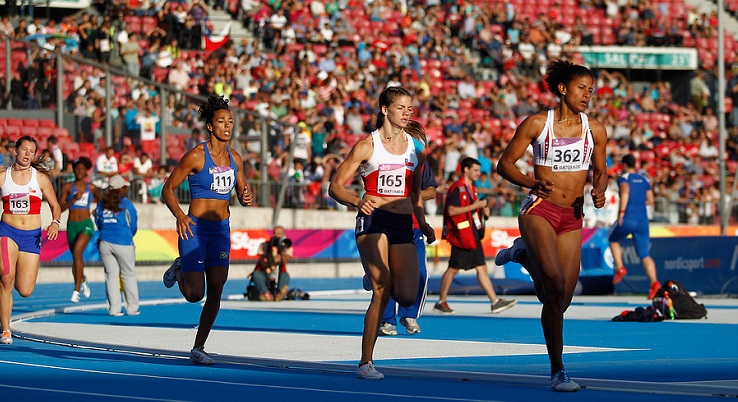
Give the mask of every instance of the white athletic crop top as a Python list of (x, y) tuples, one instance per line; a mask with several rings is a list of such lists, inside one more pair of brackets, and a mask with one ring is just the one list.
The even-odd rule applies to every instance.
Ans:
[(554, 120), (554, 110), (549, 110), (547, 116), (546, 122), (542, 131), (533, 144), (534, 165), (551, 167), (554, 172), (567, 172), (588, 170), (594, 146), (594, 139), (585, 113), (580, 113), (581, 122), (581, 136), (573, 138), (556, 138), (553, 128)]
[(37, 215), (41, 213), (42, 193), (37, 178), (37, 172), (35, 168), (31, 168), (31, 177), (29, 182), (24, 185), (17, 184), (12, 180), (11, 169), (9, 166), (6, 170), (5, 182), (0, 189), (3, 202), (3, 213), (18, 215)]
[(412, 174), (418, 164), (418, 158), (415, 143), (410, 135), (406, 133), (408, 147), (402, 155), (394, 155), (387, 151), (383, 146), (379, 132), (375, 130), (372, 134), (374, 147), (372, 157), (361, 165), (359, 171), (364, 180), (364, 186), (367, 194), (384, 197), (406, 197), (410, 195), (412, 188)]

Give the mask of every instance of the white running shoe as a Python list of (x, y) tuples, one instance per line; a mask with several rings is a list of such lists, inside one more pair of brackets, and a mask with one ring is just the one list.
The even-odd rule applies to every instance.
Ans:
[(10, 330), (4, 330), (6, 331), (2, 331), (2, 334), (0, 338), (0, 344), (6, 345), (10, 345), (13, 343), (12, 334)]
[(70, 301), (74, 303), (78, 303), (80, 300), (80, 292), (76, 291), (73, 291)]
[(170, 267), (166, 270), (163, 276), (163, 282), (166, 288), (172, 288), (177, 281), (175, 271), (177, 269), (181, 269), (181, 260), (178, 256), (173, 262)]
[(400, 324), (406, 327), (406, 332), (409, 334), (413, 334), (420, 333), (420, 328), (418, 324), (417, 323), (416, 319), (412, 318), (401, 318), (400, 320)]
[(572, 381), (564, 369), (562, 369), (556, 373), (551, 375), (551, 386), (552, 390), (559, 392), (574, 392), (579, 390), (580, 386), (576, 382)]
[(509, 262), (518, 262), (517, 259), (521, 252), (525, 251), (525, 244), (522, 237), (517, 237), (514, 241), (511, 247), (504, 249), (500, 250), (495, 258), (495, 264), (498, 266), (502, 266)]
[(190, 362), (194, 364), (205, 365), (212, 365), (216, 362), (203, 350), (205, 349), (201, 347), (199, 348), (192, 348), (190, 356)]
[(80, 286), (80, 292), (85, 298), (89, 298), (91, 294), (91, 290), (89, 286), (85, 276), (83, 279), (83, 281)]
[(357, 369), (356, 374), (357, 378), (371, 380), (382, 380), (384, 377), (384, 375), (378, 371), (377, 371), (372, 362), (369, 362), (362, 365)]
[(378, 335), (383, 336), (393, 336), (398, 334), (398, 333), (395, 326), (391, 324), (387, 323), (382, 323), (379, 329)]

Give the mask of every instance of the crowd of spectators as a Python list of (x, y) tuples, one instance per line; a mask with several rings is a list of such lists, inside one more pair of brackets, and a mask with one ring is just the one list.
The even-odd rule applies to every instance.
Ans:
[[(240, 113), (241, 134), (254, 139), (268, 126), (267, 159), (263, 161), (260, 141), (245, 141), (237, 145), (248, 157), (248, 178), (257, 180), (263, 163), (274, 181), (287, 177), (295, 184), (288, 194), (288, 205), (333, 207), (324, 189), (349, 146), (372, 129), (378, 93), (389, 85), (402, 85), (415, 93), (415, 118), (424, 125), (430, 139), (427, 158), (440, 183), (452, 183), (460, 159), (467, 155), (480, 160), (484, 174), (478, 186), (497, 198), (496, 214), (514, 216), (520, 192), (496, 175), (494, 163), (524, 117), (554, 106), (557, 100), (542, 84), (548, 61), (561, 58), (583, 63), (577, 46), (601, 43), (632, 46), (684, 46), (716, 36), (716, 14), (701, 14), (681, 1), (545, 0), (538, 9), (521, 2), (389, 1), (216, 0), (213, 5), (201, 0), (141, 2), (114, 0), (105, 2), (106, 17), (86, 12), (57, 21), (1, 19), (0, 34), (39, 41), (47, 49), (62, 45), (63, 51), (124, 68), (129, 73), (167, 83), (191, 94), (225, 94)], [(689, 97), (676, 98), (670, 81), (634, 82), (618, 71), (597, 70), (597, 92), (587, 112), (608, 126), (610, 168), (613, 179), (619, 172), (619, 160), (623, 154), (635, 151), (661, 202), (653, 219), (671, 223), (712, 222), (717, 198), (717, 87), (716, 68), (703, 65), (689, 82)], [(78, 138), (98, 143), (105, 119), (114, 119), (114, 151), (119, 159), (160, 152), (157, 148), (160, 122), (200, 131), (196, 108), (185, 96), (169, 94), (164, 116), (159, 116), (162, 101), (157, 87), (123, 79), (116, 81), (115, 110), (104, 110), (104, 75), (100, 69), (80, 68), (67, 71), (73, 83), (65, 104), (69, 111), (86, 119)], [(20, 67), (8, 102), (27, 108), (48, 107), (53, 101), (55, 72), (44, 49), (33, 52), (26, 66)], [(211, 52), (202, 50), (201, 37), (213, 30), (208, 18), (210, 7), (228, 11), (254, 35)], [(733, 172), (738, 161), (738, 57), (728, 68), (728, 157)], [(156, 22), (147, 27), (132, 27), (130, 16), (141, 16)], [(288, 164), (288, 146), (294, 145), (294, 164)], [(687, 15), (677, 15), (673, 4), (680, 4)], [(443, 198), (427, 209), (434, 212)]]

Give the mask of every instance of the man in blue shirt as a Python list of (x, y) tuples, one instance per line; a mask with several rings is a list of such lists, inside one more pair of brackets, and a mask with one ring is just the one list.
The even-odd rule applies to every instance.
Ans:
[(637, 253), (651, 283), (648, 299), (652, 299), (661, 285), (657, 279), (655, 262), (649, 254), (650, 244), (649, 221), (647, 213), (647, 205), (653, 205), (654, 199), (653, 193), (650, 183), (642, 176), (636, 173), (636, 159), (631, 153), (622, 157), (622, 165), (623, 173), (617, 180), (620, 197), (618, 219), (611, 228), (609, 236), (610, 247), (616, 269), (613, 284), (618, 284), (627, 273), (623, 264), (622, 249), (619, 242), (632, 234)]

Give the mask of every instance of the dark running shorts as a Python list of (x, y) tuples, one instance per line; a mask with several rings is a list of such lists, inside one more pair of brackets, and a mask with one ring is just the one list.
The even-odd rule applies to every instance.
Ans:
[(408, 214), (399, 214), (379, 209), (375, 209), (370, 216), (359, 212), (356, 218), (355, 235), (357, 237), (368, 234), (377, 233), (386, 234), (389, 244), (405, 244), (407, 243), (414, 244), (414, 233), (413, 228), (412, 215)]
[(478, 241), (478, 247), (471, 249), (465, 249), (454, 246), (452, 246), (451, 253), (449, 259), (449, 268), (453, 268), (461, 270), (466, 270), (475, 269), (476, 267), (486, 265), (486, 262), (482, 246)]

